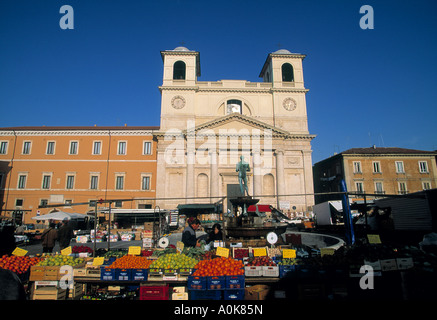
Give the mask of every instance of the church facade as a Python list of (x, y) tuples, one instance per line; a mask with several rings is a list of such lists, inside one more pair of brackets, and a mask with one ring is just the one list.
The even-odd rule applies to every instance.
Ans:
[(65, 204), (62, 210), (84, 213), (93, 212), (95, 200), (114, 200), (113, 208), (131, 210), (154, 208), (174, 210), (181, 204), (223, 203), (224, 211), (230, 207), (228, 198), (240, 195), (236, 165), (242, 156), (250, 167), (247, 177), (249, 195), (260, 199), (259, 204), (268, 204), (292, 212), (307, 212), (314, 205), (311, 148), (311, 141), (315, 136), (309, 134), (305, 95), (309, 91), (304, 86), (302, 62), (305, 56), (281, 50), (268, 54), (259, 74), (261, 82), (241, 80), (197, 81), (200, 74), (200, 53), (183, 47), (162, 51), (163, 70), (160, 127), (22, 127), (0, 128), (0, 190), (1, 216), (10, 216), (17, 211), (25, 211), (23, 222), (33, 223), (32, 217), (50, 212), (53, 208), (40, 208), (41, 205)]
[[(292, 53), (284, 48), (268, 55), (259, 75), (263, 82), (252, 82), (241, 80), (197, 81), (200, 74), (200, 53), (183, 47), (172, 50), (162, 51), (163, 69), (163, 83), (159, 88), (162, 94), (160, 131), (153, 133), (157, 143), (157, 176), (159, 181), (156, 186), (157, 205), (163, 208), (176, 208), (183, 198), (185, 203), (214, 203), (226, 198), (239, 195), (236, 165), (242, 155), (251, 168), (248, 174), (249, 195), (260, 199), (260, 204), (270, 204), (289, 211), (307, 211), (314, 204), (311, 151), (311, 140), (316, 136), (309, 134), (305, 94), (309, 91), (304, 86), (302, 62), (306, 55)], [(223, 201), (224, 209), (229, 208), (229, 202)]]

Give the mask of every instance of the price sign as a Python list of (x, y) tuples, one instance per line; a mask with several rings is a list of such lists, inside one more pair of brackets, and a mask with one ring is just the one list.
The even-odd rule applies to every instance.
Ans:
[(296, 250), (292, 249), (283, 249), (283, 258), (296, 258)]
[(184, 243), (180, 241), (178, 241), (176, 245), (176, 248), (179, 253), (183, 253), (182, 252), (184, 249)]
[(64, 255), (70, 255), (72, 252), (72, 247), (70, 246), (66, 248), (62, 250), (61, 249), (61, 254)]
[(229, 256), (229, 250), (228, 248), (218, 247), (217, 247), (216, 251), (216, 255), (217, 255), (221, 257), (228, 258)]
[(140, 255), (141, 253), (141, 247), (139, 246), (130, 246), (128, 250), (128, 254), (131, 255)]
[(12, 253), (13, 255), (18, 256), (25, 256), (28, 252), (28, 251), (18, 247), (16, 247)]
[(335, 249), (333, 248), (320, 248), (320, 250), (321, 256), (328, 255), (333, 255), (335, 251)]
[(267, 252), (266, 248), (253, 248), (253, 253), (254, 257), (263, 256), (267, 256)]
[(97, 257), (93, 259), (93, 266), (98, 266), (103, 265), (104, 261), (104, 257)]
[(380, 236), (376, 234), (368, 234), (367, 237), (370, 244), (380, 244), (382, 243), (380, 239)]

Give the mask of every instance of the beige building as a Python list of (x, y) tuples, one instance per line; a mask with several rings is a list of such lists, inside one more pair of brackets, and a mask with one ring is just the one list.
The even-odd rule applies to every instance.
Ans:
[[(348, 192), (364, 193), (378, 196), (406, 194), (436, 188), (437, 181), (436, 152), (398, 148), (383, 148), (374, 146), (369, 148), (355, 148), (347, 150), (314, 164), (314, 188), (316, 193), (340, 192), (339, 179), (344, 179)], [(340, 196), (322, 195), (316, 195), (316, 203), (332, 200)]]
[[(262, 83), (243, 80), (197, 81), (200, 74), (200, 53), (179, 47), (173, 50), (162, 51), (163, 69), (163, 83), (159, 88), (162, 94), (160, 131), (153, 133), (158, 142), (157, 159), (157, 184), (156, 189), (157, 203), (161, 208), (171, 209), (182, 203), (214, 203), (222, 197), (238, 195), (238, 175), (234, 168), (242, 155), (252, 168), (248, 178), (249, 195), (261, 198), (259, 204), (270, 204), (294, 211), (305, 211), (314, 204), (311, 151), (311, 141), (315, 136), (309, 134), (305, 96), (308, 91), (304, 85), (302, 62), (306, 55), (292, 53), (287, 50), (279, 50), (268, 55), (259, 75), (263, 79)], [(226, 200), (223, 209), (228, 209)]]

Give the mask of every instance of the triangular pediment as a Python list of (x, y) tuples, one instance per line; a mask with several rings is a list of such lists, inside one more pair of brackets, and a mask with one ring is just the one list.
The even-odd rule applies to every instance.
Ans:
[(238, 113), (233, 113), (213, 120), (199, 125), (193, 128), (193, 130), (185, 130), (184, 134), (190, 131), (196, 134), (208, 134), (213, 131), (216, 135), (225, 134), (227, 135), (235, 133), (240, 135), (247, 134), (251, 135), (254, 134), (258, 134), (262, 136), (266, 134), (274, 136), (283, 136), (285, 137), (290, 135), (290, 133), (284, 130), (280, 129), (258, 120)]
[(236, 135), (240, 136), (249, 135), (259, 135), (261, 138), (267, 135), (273, 138), (284, 139), (297, 139), (312, 140), (316, 135), (297, 133), (292, 133), (268, 124), (251, 117), (237, 113), (233, 113), (198, 125), (181, 131), (180, 130), (161, 132), (162, 131), (154, 132), (154, 136), (158, 137), (172, 135), (180, 136), (178, 135), (188, 136), (192, 135), (201, 136), (208, 136), (212, 135), (219, 136), (229, 136)]

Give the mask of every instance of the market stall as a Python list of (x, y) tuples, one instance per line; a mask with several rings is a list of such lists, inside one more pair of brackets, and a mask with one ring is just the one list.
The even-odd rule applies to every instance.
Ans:
[[(287, 242), (281, 246), (245, 247), (237, 243), (227, 247), (218, 246), (190, 248), (169, 245), (165, 248), (130, 246), (126, 249), (99, 249), (96, 253), (89, 247), (79, 243), (65, 249), (59, 254), (47, 254), (36, 257), (29, 257), (24, 250), (17, 248), (12, 255), (0, 257), (0, 267), (17, 273), (26, 287), (29, 299), (58, 300), (70, 299), (83, 300), (229, 300), (256, 300), (275, 299), (298, 300), (339, 300), (386, 299), (397, 300), (420, 299), (435, 299), (437, 258), (429, 241), (414, 246), (383, 244), (377, 235), (369, 235), (352, 246), (320, 248), (316, 249), (302, 244)], [(369, 277), (365, 283), (373, 288), (362, 288), (363, 278)]]

